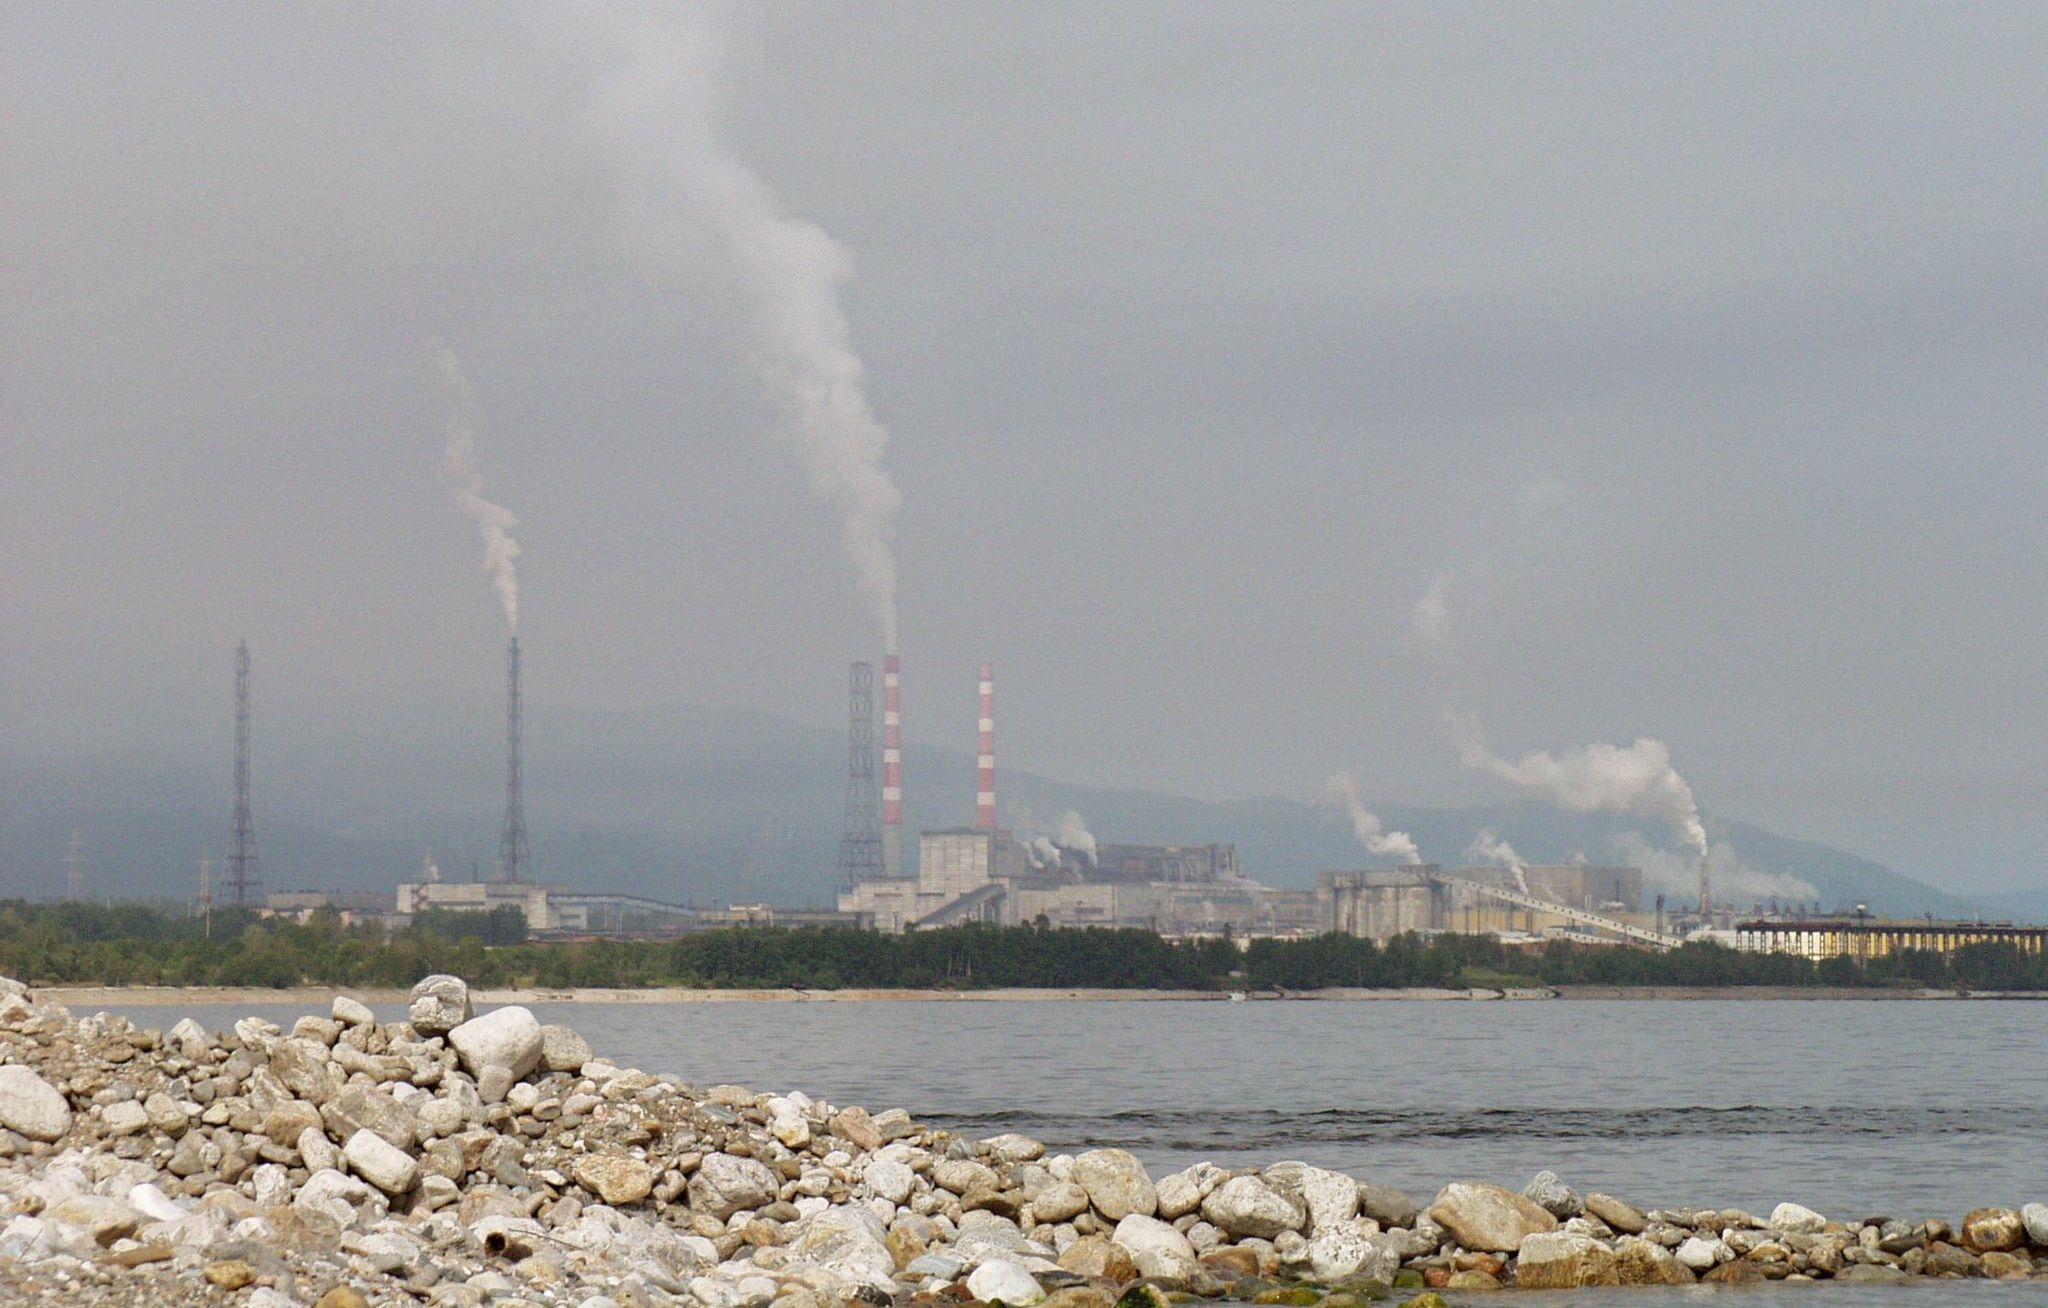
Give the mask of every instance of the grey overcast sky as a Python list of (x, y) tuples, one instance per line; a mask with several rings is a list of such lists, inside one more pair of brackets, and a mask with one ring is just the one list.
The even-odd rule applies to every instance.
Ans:
[[(2035, 5), (900, 4), (866, 1), (713, 11), (502, 5), (10, 4), (0, 27), (0, 750), (27, 757), (141, 750), (217, 767), (227, 648), (244, 634), (257, 650), (270, 712), (301, 722), (498, 682), (504, 625), (439, 473), (446, 413), (427, 343), (447, 341), (474, 386), (484, 491), (521, 517), (524, 634), (534, 699), (612, 707), (691, 699), (839, 722), (846, 660), (878, 652), (834, 518), (776, 439), (732, 279), (690, 239), (659, 261), (624, 216), (632, 161), (662, 160), (668, 137), (622, 126), (606, 105), (641, 42), (715, 40), (719, 87), (674, 87), (674, 140), (718, 132), (795, 214), (843, 241), (858, 266), (842, 297), (899, 488), (902, 625), (911, 738), (969, 745), (976, 661), (997, 661), (1002, 761), (1072, 779), (1209, 795), (1308, 794), (1344, 766), (1375, 796), (1434, 804), (1500, 795), (1447, 747), (1446, 710), (1476, 712), (1502, 752), (1656, 735), (1709, 810), (1853, 849), (1953, 889), (2042, 883), (2048, 313), (2048, 9)], [(1440, 600), (1439, 640), (1418, 631), (1418, 602)]]

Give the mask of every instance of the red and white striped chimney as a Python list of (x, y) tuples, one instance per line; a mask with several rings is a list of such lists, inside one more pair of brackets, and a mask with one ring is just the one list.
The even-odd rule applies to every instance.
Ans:
[(979, 706), (978, 789), (975, 827), (982, 830), (996, 829), (993, 700), (993, 672), (991, 663), (985, 662), (980, 667)]
[(882, 828), (883, 846), (883, 875), (888, 878), (902, 877), (902, 751), (900, 701), (900, 658), (895, 653), (886, 653), (884, 663)]

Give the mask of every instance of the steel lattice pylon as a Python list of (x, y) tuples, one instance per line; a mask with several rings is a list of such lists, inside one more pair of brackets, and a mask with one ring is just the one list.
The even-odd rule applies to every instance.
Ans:
[(883, 871), (882, 840), (879, 822), (879, 805), (874, 762), (874, 671), (872, 663), (856, 662), (851, 665), (849, 689), (849, 766), (843, 832), (839, 861), (839, 887), (848, 888), (859, 882), (881, 878)]
[(245, 906), (261, 900), (261, 877), (251, 807), (250, 716), (250, 658), (246, 640), (238, 643), (235, 656), (234, 689), (235, 707), (234, 810), (229, 848), (225, 863), (225, 882), (229, 900), (236, 905)]

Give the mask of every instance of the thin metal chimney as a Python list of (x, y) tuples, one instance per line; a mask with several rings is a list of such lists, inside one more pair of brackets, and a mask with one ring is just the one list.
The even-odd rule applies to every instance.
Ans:
[(891, 879), (903, 877), (902, 838), (902, 750), (900, 692), (900, 657), (894, 653), (885, 653), (884, 665), (882, 829), (884, 876)]
[(979, 701), (978, 788), (976, 814), (976, 829), (992, 831), (996, 828), (993, 700), (993, 672), (991, 663), (985, 662), (980, 666)]

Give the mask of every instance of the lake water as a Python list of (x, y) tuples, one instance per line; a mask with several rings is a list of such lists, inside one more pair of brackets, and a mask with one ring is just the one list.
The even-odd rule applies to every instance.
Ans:
[[(1970, 1207), (2048, 1200), (2048, 1147), (2039, 1123), (2048, 1098), (2048, 1003), (1814, 1001), (1068, 1003), (826, 1002), (534, 1005), (542, 1020), (575, 1026), (605, 1058), (703, 1084), (727, 1082), (912, 1113), (975, 1134), (1017, 1130), (1065, 1151), (1112, 1144), (1132, 1149), (1156, 1175), (1208, 1158), (1226, 1166), (1298, 1158), (1427, 1197), (1450, 1179), (1482, 1179), (1517, 1187), (1546, 1167), (1580, 1190), (1603, 1189), (1644, 1207), (1708, 1204), (1762, 1211), (1790, 1199), (1835, 1216), (1958, 1217)], [(1855, 1292), (1859, 1302), (1937, 1302), (1955, 1287), (1934, 1284)], [(288, 1024), (299, 1008), (184, 1007), (213, 1029), (251, 1011)], [(138, 1022), (169, 1026), (169, 1007), (125, 1008)], [(2028, 1305), (2048, 1303), (2048, 1282), (2017, 1288)]]

